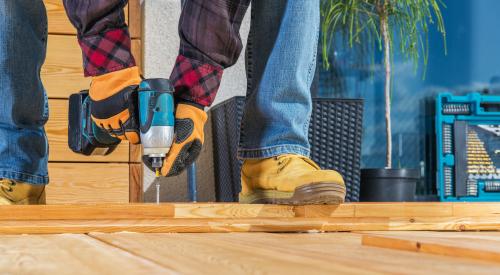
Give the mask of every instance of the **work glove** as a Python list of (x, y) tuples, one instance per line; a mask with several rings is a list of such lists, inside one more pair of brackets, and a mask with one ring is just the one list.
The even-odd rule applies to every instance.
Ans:
[[(161, 174), (167, 177), (176, 176), (180, 174), (190, 165), (196, 160), (200, 153), (204, 142), (204, 126), (207, 120), (207, 115), (200, 105), (200, 107), (186, 103), (180, 103), (176, 105), (175, 118), (175, 124), (174, 128), (175, 136), (174, 141), (169, 152), (164, 160), (161, 170)], [(154, 171), (148, 158), (143, 158), (144, 162), (150, 169)]]
[(123, 140), (128, 140), (131, 144), (136, 144), (140, 143), (139, 125), (138, 109), (137, 88), (141, 81), (140, 73), (138, 67), (134, 66), (129, 68), (109, 73), (99, 76), (93, 77), (89, 93), (90, 98), (92, 102), (91, 112), (92, 120), (101, 128), (105, 130), (113, 136)]

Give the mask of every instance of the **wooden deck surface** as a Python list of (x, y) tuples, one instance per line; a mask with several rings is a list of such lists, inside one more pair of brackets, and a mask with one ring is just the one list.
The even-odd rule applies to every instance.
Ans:
[[(0, 274), (240, 274), (500, 274), (500, 203), (355, 203), (336, 206), (297, 206), (222, 204), (117, 204), (83, 205), (7, 206), (0, 206)], [(485, 232), (462, 232), (478, 230), (489, 230)]]
[[(33, 235), (0, 235), (0, 269), (2, 274), (208, 274), (500, 274), (500, 261), (492, 259), (485, 260), (461, 255), (439, 255), (428, 253), (421, 253), (407, 249), (382, 248), (363, 245), (362, 240), (366, 233), (216, 233), (197, 234), (176, 233), (93, 233), (87, 234)], [(454, 246), (459, 246), (463, 239), (476, 238), (478, 233), (468, 232), (455, 233), (440, 232), (433, 235), (445, 238), (451, 233), (450, 238), (458, 238)], [(481, 233), (480, 238), (490, 240), (491, 244), (481, 247), (486, 251), (499, 245), (500, 238), (499, 234)], [(414, 232), (405, 232), (404, 236), (410, 238), (428, 238), (417, 234), (411, 237)], [(377, 237), (385, 234), (378, 232)]]

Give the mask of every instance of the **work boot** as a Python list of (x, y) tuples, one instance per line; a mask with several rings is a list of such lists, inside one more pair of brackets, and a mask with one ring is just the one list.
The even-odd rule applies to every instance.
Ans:
[(265, 159), (249, 160), (245, 160), (242, 167), (241, 176), (242, 191), (239, 196), (240, 203), (265, 203), (295, 205), (318, 204), (339, 204), (345, 201), (346, 189), (342, 176), (338, 172), (331, 170), (322, 170), (318, 165), (308, 158), (303, 156), (287, 154)]
[(17, 205), (40, 204), (45, 204), (45, 185), (36, 185), (15, 181), (7, 179), (0, 179), (0, 205)]

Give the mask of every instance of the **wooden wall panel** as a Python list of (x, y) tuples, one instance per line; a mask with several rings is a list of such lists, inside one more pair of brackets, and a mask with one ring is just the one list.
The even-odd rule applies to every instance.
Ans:
[(132, 38), (141, 38), (142, 28), (141, 30), (142, 24), (141, 25), (142, 18), (142, 11), (141, 7), (140, 2), (139, 0), (129, 0), (129, 24), (130, 34)]
[(127, 203), (129, 200), (129, 164), (103, 163), (99, 164), (85, 163), (49, 163), (49, 169), (50, 183), (47, 188), (47, 204), (69, 204), (92, 203)]
[[(47, 10), (48, 18), (48, 29), (50, 34), (71, 34), (76, 35), (76, 29), (72, 25), (69, 20), (66, 14), (62, 0), (42, 0), (45, 4)], [(137, 1), (132, 0), (129, 2), (134, 4), (135, 9), (140, 6)], [(128, 6), (125, 9), (125, 15), (128, 23)], [(137, 19), (135, 19), (133, 24), (137, 23)], [(140, 33), (140, 28), (138, 29), (139, 33)], [(134, 13), (138, 13), (135, 10)]]
[(48, 48), (46, 60), (44, 65), (42, 68), (42, 80), (50, 98), (68, 98), (70, 94), (77, 92), (83, 89), (88, 89), (90, 82), (90, 78), (83, 78), (82, 56), (81, 51), (75, 36), (49, 35), (48, 42)]
[[(82, 58), (81, 51), (75, 36), (49, 35), (47, 57), (44, 65), (42, 69), (42, 79), (48, 94), (49, 98), (68, 98), (70, 94), (77, 92), (83, 89), (88, 89), (90, 84), (90, 78), (83, 78)], [(136, 63), (140, 66), (142, 62), (141, 45), (141, 40), (132, 40), (132, 50), (136, 59)]]
[(54, 34), (76, 34), (76, 30), (71, 24), (65, 12), (62, 0), (44, 0), (45, 5), (47, 10), (48, 18), (48, 27), (49, 33)]
[[(82, 55), (76, 36), (76, 31), (69, 21), (65, 12), (62, 0), (43, 0), (46, 6), (48, 17), (49, 32), (47, 58), (42, 70), (42, 79), (49, 97), (50, 117), (46, 127), (50, 147), (49, 164), (51, 183), (48, 188), (48, 203), (79, 203), (128, 202), (129, 198), (134, 201), (141, 200), (139, 192), (142, 188), (142, 166), (139, 146), (129, 146), (128, 142), (124, 142), (110, 155), (105, 157), (101, 156), (88, 157), (75, 154), (67, 146), (67, 120), (68, 104), (67, 99), (70, 94), (89, 88), (91, 78), (83, 78)], [(141, 48), (141, 9), (139, 0), (130, 0), (130, 11), (128, 5), (125, 9), (126, 19), (129, 23), (129, 10), (131, 18), (129, 26), (132, 38), (132, 51), (135, 56), (137, 65), (141, 66), (142, 53)], [(136, 163), (128, 165), (130, 161)], [(134, 193), (129, 194), (129, 190)]]
[(67, 133), (68, 125), (68, 100), (64, 99), (50, 99), (49, 102), (50, 117), (46, 126), (46, 130), (49, 141), (49, 146), (50, 152), (49, 157), (49, 161), (91, 162), (129, 162), (129, 142), (123, 141), (113, 153), (107, 156), (86, 156), (74, 153), (68, 148), (68, 137)]
[(142, 182), (143, 180), (143, 166), (142, 162), (137, 164), (130, 164), (129, 177), (130, 184), (129, 189), (129, 201), (135, 203), (143, 202), (144, 198), (143, 200), (144, 195)]

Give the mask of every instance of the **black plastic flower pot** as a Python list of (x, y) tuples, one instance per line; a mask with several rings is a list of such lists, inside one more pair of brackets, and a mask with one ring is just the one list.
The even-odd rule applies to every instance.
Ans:
[(418, 170), (414, 169), (362, 169), (361, 174), (360, 201), (369, 202), (402, 202), (415, 201), (416, 186), (420, 178), (420, 174)]

